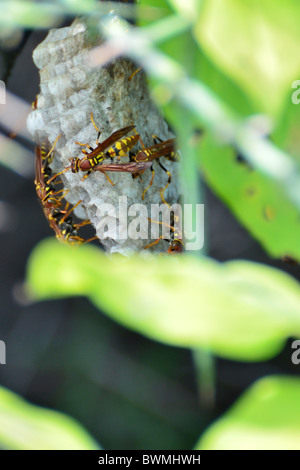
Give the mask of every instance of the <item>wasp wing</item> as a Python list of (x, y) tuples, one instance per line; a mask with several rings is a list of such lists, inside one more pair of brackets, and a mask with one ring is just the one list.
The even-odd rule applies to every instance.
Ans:
[(140, 151), (135, 155), (134, 160), (138, 162), (147, 161), (152, 161), (159, 158), (176, 152), (176, 149), (175, 144), (176, 140), (174, 139), (169, 139), (169, 140), (162, 142), (146, 148), (146, 149)]
[(130, 125), (130, 126), (125, 127), (116, 131), (113, 133), (106, 139), (102, 142), (91, 152), (87, 154), (87, 158), (92, 158), (102, 152), (103, 152), (110, 147), (115, 143), (120, 140), (127, 134), (136, 127), (134, 125)]
[(94, 167), (93, 170), (94, 171), (106, 172), (110, 171), (115, 172), (125, 172), (133, 174), (141, 173), (139, 172), (144, 171), (152, 166), (152, 162), (130, 162), (128, 163), (119, 163), (101, 164)]

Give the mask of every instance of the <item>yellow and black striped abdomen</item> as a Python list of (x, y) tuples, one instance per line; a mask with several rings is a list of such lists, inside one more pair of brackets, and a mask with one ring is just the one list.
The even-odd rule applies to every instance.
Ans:
[(128, 152), (132, 149), (137, 142), (139, 138), (139, 136), (138, 135), (134, 135), (122, 139), (118, 141), (112, 146), (109, 148), (107, 152), (108, 156), (112, 157), (122, 157), (127, 156)]
[(180, 160), (180, 156), (178, 152), (172, 152), (166, 155), (164, 156), (169, 160), (175, 162), (181, 161)]

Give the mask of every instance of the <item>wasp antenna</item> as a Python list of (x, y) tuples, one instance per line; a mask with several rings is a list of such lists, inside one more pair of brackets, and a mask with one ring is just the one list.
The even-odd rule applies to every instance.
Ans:
[(131, 81), (134, 76), (140, 71), (142, 70), (142, 67), (140, 67), (137, 69), (129, 76), (128, 81)]
[[(60, 221), (61, 224), (74, 210), (82, 201), (83, 200), (80, 200), (69, 210), (66, 209), (66, 210), (66, 212), (64, 216)], [(69, 202), (67, 206), (66, 204), (66, 208), (69, 206)]]

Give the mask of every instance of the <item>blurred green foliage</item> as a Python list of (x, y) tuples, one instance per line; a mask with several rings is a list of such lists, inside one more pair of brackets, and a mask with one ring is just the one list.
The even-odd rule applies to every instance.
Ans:
[(272, 376), (258, 381), (240, 397), (229, 411), (206, 431), (196, 446), (196, 449), (225, 450), (300, 450), (300, 416), (299, 411), (300, 389), (300, 382), (299, 378)]
[[(195, 259), (187, 256), (177, 259), (171, 256), (150, 256), (146, 260), (139, 257), (124, 258), (116, 255), (111, 259), (95, 248), (86, 246), (79, 249), (61, 245), (54, 240), (48, 240), (39, 244), (30, 258), (27, 277), (31, 294), (36, 299), (41, 300), (69, 295), (74, 296), (87, 296), (95, 305), (121, 324), (153, 339), (177, 346), (196, 348), (207, 348), (219, 356), (243, 360), (263, 360), (278, 353), (287, 337), (300, 334), (300, 318), (299, 314), (300, 288), (297, 282), (287, 275), (275, 269), (245, 261), (237, 261), (220, 264), (208, 258)], [(148, 293), (152, 294), (147, 302)]]
[(203, 1), (203, 8), (195, 27), (195, 34), (200, 46), (212, 61), (216, 65), (242, 89), (254, 104), (256, 112), (261, 112), (280, 117), (286, 101), (290, 98), (290, 91), (291, 85), (300, 69), (300, 60), (298, 52), (298, 46), (300, 39), (300, 33), (298, 19), (300, 12), (300, 5), (296, 1), (290, 0), (283, 3), (278, 0), (246, 0), (242, 2), (238, 0), (229, 0), (225, 3), (220, 0)]
[(5, 449), (20, 450), (93, 450), (100, 449), (100, 447), (86, 431), (74, 420), (60, 413), (31, 405), (13, 393), (5, 389), (0, 387), (0, 446)]

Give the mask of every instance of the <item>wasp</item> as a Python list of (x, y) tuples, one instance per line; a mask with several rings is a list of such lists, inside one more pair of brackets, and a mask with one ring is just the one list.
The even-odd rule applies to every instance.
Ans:
[[(173, 138), (165, 141), (163, 141), (156, 136), (153, 136), (154, 141), (154, 145), (146, 148), (140, 138), (139, 139), (143, 148), (142, 150), (138, 151), (136, 155), (132, 155), (130, 158), (136, 162), (152, 162), (156, 160), (161, 168), (167, 173), (168, 177), (168, 181), (166, 185), (160, 192), (161, 197), (164, 203), (166, 203), (164, 196), (164, 192), (171, 182), (171, 174), (162, 164), (158, 159), (161, 157), (164, 157), (171, 161), (179, 161), (179, 156), (176, 150), (176, 139)], [(152, 177), (149, 184), (142, 194), (143, 201), (146, 193), (153, 183), (155, 172), (153, 165), (151, 166)]]
[[(36, 146), (36, 158), (35, 165), (36, 175), (35, 182), (37, 194), (42, 206), (44, 214), (50, 226), (54, 231), (58, 240), (62, 242), (67, 242), (73, 244), (80, 244), (89, 242), (98, 238), (95, 237), (85, 240), (78, 235), (78, 230), (85, 225), (89, 224), (90, 220), (86, 220), (79, 223), (75, 223), (72, 216), (72, 212), (81, 202), (80, 200), (76, 205), (69, 209), (69, 203), (66, 203), (65, 208), (62, 210), (63, 200), (67, 191), (63, 190), (56, 191), (55, 186), (57, 177), (67, 169), (57, 174), (53, 174), (50, 165), (53, 160), (53, 151), (59, 136), (50, 150), (49, 145), (44, 143), (40, 146)], [(92, 171), (99, 171), (103, 173), (107, 171), (118, 172), (125, 172), (133, 174), (137, 174), (145, 170), (151, 166), (151, 162), (129, 162), (124, 164), (118, 163), (96, 165)]]
[(90, 223), (90, 220), (85, 220), (79, 223), (75, 223), (71, 214), (74, 209), (82, 202), (78, 200), (78, 203), (69, 210), (69, 203), (66, 203), (64, 210), (63, 208), (55, 206), (51, 207), (50, 208), (48, 202), (46, 205), (42, 205), (44, 214), (50, 226), (54, 231), (57, 239), (61, 242), (66, 242), (72, 244), (81, 244), (90, 242), (97, 239), (96, 236), (86, 240), (78, 235), (79, 228), (84, 226)]
[(137, 133), (131, 136), (125, 137), (130, 131), (134, 130), (135, 126), (131, 125), (118, 130), (113, 133), (101, 143), (99, 141), (100, 131), (96, 125), (93, 118), (93, 114), (91, 112), (91, 119), (95, 128), (98, 132), (98, 136), (96, 142), (97, 146), (93, 148), (88, 144), (84, 144), (76, 141), (76, 144), (86, 147), (90, 152), (83, 148), (82, 152), (86, 156), (82, 158), (72, 158), (70, 167), (72, 172), (76, 173), (80, 171), (88, 171), (84, 178), (88, 176), (95, 168), (97, 166), (107, 158), (111, 158), (118, 157), (119, 160), (122, 157), (127, 156), (128, 152), (132, 149), (139, 139), (139, 135)]
[(35, 183), (37, 195), (43, 207), (51, 208), (60, 206), (62, 202), (61, 202), (66, 192), (67, 191), (61, 190), (57, 191), (55, 187), (55, 179), (63, 172), (53, 175), (50, 165), (52, 163), (54, 154), (53, 151), (56, 144), (60, 136), (59, 135), (53, 146), (49, 149), (49, 144), (44, 143), (40, 146), (37, 146), (35, 152)]
[(179, 157), (176, 151), (176, 139), (174, 138), (164, 141), (160, 139), (156, 136), (153, 135), (154, 145), (147, 147), (146, 148), (142, 142), (143, 150), (138, 151), (136, 155), (132, 156), (132, 159), (137, 162), (146, 161), (152, 161), (159, 158), (163, 156), (172, 161), (179, 161)]
[(78, 235), (79, 228), (84, 226), (90, 223), (90, 220), (85, 220), (79, 223), (74, 223), (71, 213), (82, 201), (78, 201), (77, 204), (68, 210), (69, 204), (70, 203), (66, 203), (65, 209), (55, 208), (48, 214), (46, 216), (52, 229), (55, 231), (56, 237), (59, 241), (63, 242), (67, 242), (71, 244), (81, 244), (90, 242), (97, 239), (96, 236), (86, 240)]
[(166, 238), (163, 234), (156, 240), (150, 244), (143, 248), (146, 249), (156, 245), (160, 240), (164, 240), (169, 241), (169, 247), (166, 254), (173, 254), (180, 253), (184, 251), (184, 245), (181, 228), (180, 220), (178, 214), (174, 213), (169, 203), (165, 203), (168, 207), (170, 211), (171, 215), (171, 225), (165, 223), (161, 221), (155, 221), (149, 218), (147, 219), (152, 223), (154, 223), (166, 226), (170, 229), (170, 238)]
[[(161, 240), (165, 240), (170, 242), (169, 247), (167, 251), (167, 254), (175, 254), (180, 253), (184, 251), (184, 245), (181, 232), (174, 224), (178, 222), (178, 220), (177, 216), (173, 216), (173, 223), (174, 225), (167, 225), (168, 228), (170, 228), (170, 239), (166, 239), (163, 234), (156, 240), (150, 244), (143, 248), (146, 249), (156, 245)], [(165, 223), (161, 222), (154, 221), (149, 218), (147, 219), (152, 223), (156, 223), (164, 225), (166, 225)]]
[(75, 225), (71, 214), (81, 201), (69, 210), (69, 203), (66, 203), (65, 209), (62, 209), (63, 199), (67, 191), (65, 190), (56, 190), (55, 186), (57, 177), (64, 172), (53, 174), (50, 165), (53, 159), (53, 151), (59, 136), (49, 151), (49, 144), (44, 143), (40, 146), (36, 146), (35, 171), (35, 183), (37, 195), (41, 203), (44, 214), (50, 226), (54, 231), (59, 241), (68, 242), (72, 244), (79, 243), (85, 243), (96, 239), (97, 237), (85, 240), (78, 235), (78, 229), (83, 226), (89, 224), (89, 219)]

